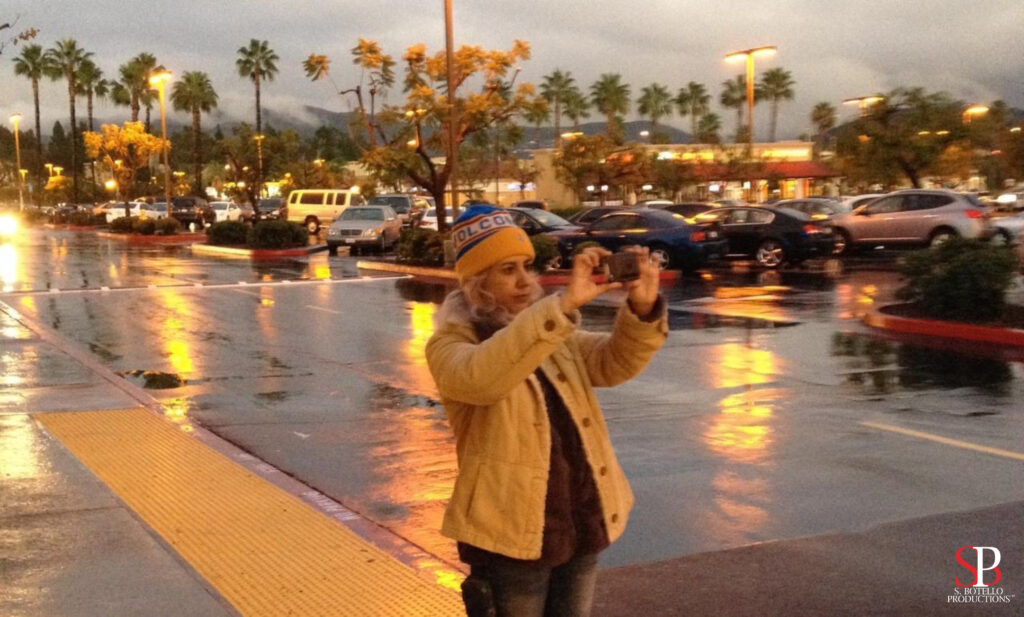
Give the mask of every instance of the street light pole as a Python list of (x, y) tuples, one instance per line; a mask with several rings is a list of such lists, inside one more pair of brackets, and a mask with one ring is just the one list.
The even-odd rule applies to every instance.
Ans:
[[(447, 100), (449, 108), (448, 125), (449, 130), (448, 141), (447, 163), (449, 170), (449, 180), (451, 199), (451, 212), (454, 221), (458, 214), (456, 173), (457, 167), (457, 148), (455, 142), (457, 130), (456, 125), (455, 95), (454, 90), (455, 79), (454, 72), (454, 50), (452, 6), (452, 0), (444, 0), (447, 77)], [(443, 216), (439, 216), (439, 228), (443, 230), (447, 228), (447, 223)]]
[(775, 54), (777, 50), (776, 46), (772, 45), (766, 45), (730, 53), (725, 56), (725, 60), (731, 62), (731, 61), (746, 60), (746, 93), (748, 117), (748, 148), (752, 149), (754, 133), (753, 115), (754, 109), (754, 95), (755, 91), (754, 84), (754, 56), (759, 55), (766, 56)]
[(166, 83), (171, 79), (171, 72), (163, 69), (152, 74), (149, 79), (150, 87), (157, 87), (159, 98), (159, 106), (160, 110), (162, 139), (164, 140), (163, 149), (164, 179), (164, 189), (168, 219), (172, 216), (170, 180), (169, 154), (170, 144), (167, 140), (165, 91)]
[(19, 211), (24, 211), (23, 189), (24, 179), (24, 175), (21, 170), (20, 152), (19, 127), (22, 117), (20, 113), (14, 113), (9, 118), (14, 127), (14, 132), (16, 151), (16, 171), (18, 178)]
[(257, 144), (258, 163), (257, 168), (257, 199), (262, 198), (263, 184), (263, 156), (262, 143), (265, 138), (265, 134), (258, 134), (253, 137)]

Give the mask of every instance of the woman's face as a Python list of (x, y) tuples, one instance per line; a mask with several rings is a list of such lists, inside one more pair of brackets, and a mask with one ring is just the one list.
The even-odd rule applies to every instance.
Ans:
[(512, 315), (516, 314), (529, 306), (534, 301), (537, 284), (532, 269), (533, 259), (526, 256), (517, 256), (503, 260), (488, 270), (482, 285), (483, 290), (489, 292), (494, 298), (498, 306), (502, 307)]

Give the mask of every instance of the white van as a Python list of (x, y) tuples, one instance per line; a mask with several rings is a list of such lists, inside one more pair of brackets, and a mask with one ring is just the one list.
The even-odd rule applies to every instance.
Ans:
[(315, 235), (322, 226), (329, 226), (348, 206), (365, 204), (366, 200), (359, 192), (358, 186), (347, 189), (306, 189), (294, 190), (289, 194), (286, 206), (286, 221), (302, 223), (311, 235)]

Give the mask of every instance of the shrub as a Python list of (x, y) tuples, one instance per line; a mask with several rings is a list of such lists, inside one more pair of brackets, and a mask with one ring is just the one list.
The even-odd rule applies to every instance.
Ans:
[(898, 298), (915, 303), (928, 317), (969, 322), (985, 322), (997, 320), (1002, 316), (1006, 305), (1006, 292), (1012, 282), (1018, 265), (1016, 256), (1011, 250), (977, 241), (953, 238), (940, 246), (911, 254), (900, 269), (907, 281), (896, 293)]
[(557, 240), (553, 237), (546, 234), (538, 234), (530, 238), (535, 254), (533, 265), (534, 270), (541, 273), (545, 271), (549, 268), (553, 261), (560, 257)]
[(155, 224), (156, 225), (155, 230), (157, 235), (173, 235), (178, 233), (181, 229), (181, 225), (179, 221), (173, 218), (165, 218), (161, 219), (158, 219)]
[(248, 231), (247, 243), (251, 249), (281, 249), (305, 246), (308, 242), (308, 232), (301, 224), (280, 220), (260, 221)]
[(116, 233), (131, 233), (133, 228), (133, 219), (126, 217), (120, 217), (113, 219), (109, 226), (109, 231)]
[(133, 230), (142, 235), (153, 235), (156, 231), (156, 221), (153, 219), (138, 219), (137, 221), (133, 219)]
[(444, 241), (447, 236), (433, 230), (418, 228), (403, 229), (396, 248), (397, 262), (406, 264), (439, 267), (444, 265), (445, 261), (444, 254)]
[(245, 245), (247, 241), (249, 226), (239, 221), (225, 221), (212, 224), (206, 230), (207, 240), (208, 244), (220, 246), (239, 245)]
[[(75, 226), (91, 226), (101, 224), (96, 222), (98, 216), (91, 213), (93, 212), (81, 211), (70, 213), (67, 220), (68, 224)], [(100, 221), (105, 222), (102, 216), (100, 216)]]

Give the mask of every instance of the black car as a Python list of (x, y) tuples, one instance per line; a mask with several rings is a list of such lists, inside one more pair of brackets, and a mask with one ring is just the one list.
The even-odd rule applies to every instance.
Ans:
[(662, 268), (678, 268), (693, 270), (725, 256), (728, 245), (713, 222), (697, 224), (691, 223), (683, 216), (657, 209), (620, 207), (585, 228), (548, 232), (559, 241), (559, 249), (563, 264), (567, 266), (577, 246), (586, 242), (594, 242), (613, 252), (632, 245), (646, 246)]
[[(202, 197), (188, 196), (171, 197), (171, 217), (179, 221), (183, 228), (196, 231), (216, 221), (216, 212)], [(166, 208), (166, 201), (162, 198), (152, 201), (152, 203), (159, 208)]]
[(720, 224), (722, 232), (728, 240), (730, 256), (740, 256), (754, 258), (760, 266), (775, 268), (785, 263), (797, 264), (811, 257), (831, 255), (834, 248), (833, 231), (827, 222), (814, 220), (802, 212), (777, 207), (767, 208), (753, 206), (717, 208), (698, 215), (697, 221), (714, 220)]
[(283, 198), (277, 197), (267, 198), (259, 199), (256, 206), (260, 220), (275, 220), (279, 219), (286, 220), (286, 216), (284, 212), (285, 202)]
[(821, 220), (828, 219), (837, 214), (847, 213), (847, 209), (838, 201), (826, 198), (818, 197), (811, 197), (809, 198), (789, 199), (776, 202), (770, 206), (773, 208), (786, 208), (792, 210), (796, 210), (808, 215), (815, 220)]
[(573, 224), (561, 217), (547, 211), (530, 208), (508, 208), (507, 210), (515, 223), (531, 236), (543, 233), (564, 230), (578, 230), (579, 226)]
[(591, 224), (605, 215), (610, 213), (624, 210), (624, 206), (597, 206), (584, 209), (574, 214), (567, 219), (571, 223), (583, 226)]

